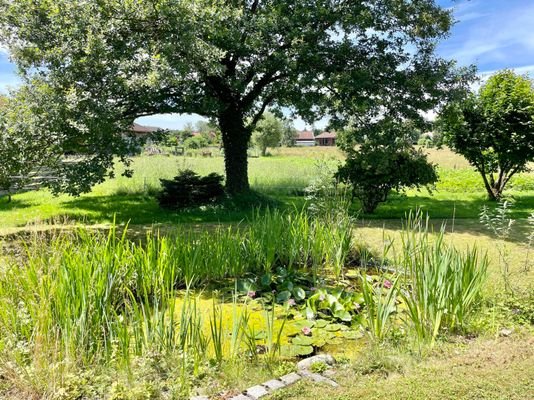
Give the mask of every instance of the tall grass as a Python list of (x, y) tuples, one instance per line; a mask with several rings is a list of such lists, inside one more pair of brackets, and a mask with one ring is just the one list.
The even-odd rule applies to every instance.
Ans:
[(403, 267), (404, 271), (403, 289), (400, 291), (401, 297), (406, 306), (409, 323), (413, 329), (419, 342), (429, 342), (432, 346), (441, 329), (457, 330), (463, 327), (467, 317), (473, 310), (480, 297), (487, 274), (488, 261), (486, 255), (480, 255), (478, 250), (474, 247), (462, 252), (444, 242), (444, 226), (433, 238), (429, 229), (428, 218), (425, 220), (419, 215), (410, 214), (403, 228), (401, 239), (402, 244), (397, 263)]
[[(341, 261), (349, 250), (346, 242), (334, 242), (333, 239), (350, 235), (351, 224), (342, 220), (323, 223), (303, 212), (285, 213), (274, 210), (268, 210), (235, 228), (218, 227), (206, 232), (179, 229), (172, 235), (149, 234), (142, 242), (135, 242), (127, 238), (127, 229), (119, 233), (113, 226), (107, 234), (81, 229), (73, 233), (62, 233), (50, 239), (26, 244), (26, 254), (20, 259), (12, 259), (10, 265), (0, 271), (0, 358), (13, 359), (23, 369), (49, 371), (51, 364), (60, 366), (57, 374), (59, 381), (66, 372), (98, 365), (109, 365), (129, 369), (133, 358), (154, 354), (177, 356), (183, 387), (210, 359), (219, 364), (224, 360), (239, 358), (244, 349), (256, 350), (254, 340), (246, 344), (248, 315), (234, 302), (234, 315), (230, 327), (226, 326), (220, 307), (216, 303), (208, 316), (204, 315), (192, 290), (209, 282), (236, 278), (248, 273), (260, 273), (281, 266), (312, 271), (338, 271)], [(274, 332), (274, 314), (268, 314), (266, 327), (269, 364), (278, 356), (280, 332)], [(176, 306), (177, 290), (186, 288), (181, 307)]]

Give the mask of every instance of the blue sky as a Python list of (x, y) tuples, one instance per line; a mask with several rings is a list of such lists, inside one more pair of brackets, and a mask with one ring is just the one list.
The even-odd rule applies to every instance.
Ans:
[[(521, 73), (529, 73), (534, 77), (534, 0), (438, 0), (439, 4), (444, 7), (453, 9), (456, 22), (451, 31), (450, 37), (443, 41), (438, 48), (438, 54), (446, 58), (456, 59), (459, 65), (465, 65), (476, 64), (481, 76), (486, 76), (497, 70), (505, 68), (511, 68)], [(200, 116), (190, 115), (155, 115), (155, 116), (140, 118), (138, 123), (172, 129), (179, 129), (189, 122), (193, 123), (199, 120)], [(5, 92), (8, 86), (16, 86), (18, 82), (14, 67), (9, 61), (9, 57), (6, 51), (0, 48), (0, 92)], [(304, 121), (298, 120), (294, 122), (298, 129), (304, 129)], [(315, 126), (324, 127), (325, 121), (320, 121)]]

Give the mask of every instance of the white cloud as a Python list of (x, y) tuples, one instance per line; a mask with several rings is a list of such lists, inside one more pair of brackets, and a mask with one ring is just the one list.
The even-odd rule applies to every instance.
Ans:
[(156, 127), (175, 130), (176, 129), (182, 129), (189, 123), (193, 125), (197, 122), (205, 119), (199, 115), (193, 114), (158, 114), (150, 116), (141, 117), (136, 120), (136, 122), (142, 125), (154, 126)]
[[(521, 62), (518, 58), (526, 59), (534, 52), (534, 32), (532, 28), (534, 19), (534, 2), (527, 2), (530, 4), (511, 4), (507, 8), (508, 2), (489, 2), (485, 0), (460, 3), (455, 8), (455, 17), (459, 22), (450, 41), (444, 44), (442, 48), (446, 56), (457, 60), (464, 65), (476, 62), (517, 64)], [(470, 20), (469, 24), (461, 24)], [(516, 60), (510, 59), (515, 56)]]

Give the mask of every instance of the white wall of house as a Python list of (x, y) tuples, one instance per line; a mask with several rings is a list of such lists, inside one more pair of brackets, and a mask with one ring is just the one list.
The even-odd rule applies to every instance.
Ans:
[(308, 147), (315, 146), (315, 140), (296, 140), (295, 145), (298, 146), (304, 146)]

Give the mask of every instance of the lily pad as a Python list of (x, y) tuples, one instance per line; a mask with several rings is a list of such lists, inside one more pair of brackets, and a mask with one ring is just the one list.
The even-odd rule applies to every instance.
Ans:
[(315, 327), (318, 328), (324, 328), (330, 323), (327, 320), (319, 319), (315, 321)]
[(276, 298), (277, 302), (283, 302), (287, 301), (291, 297), (291, 293), (287, 290), (285, 290), (277, 294)]
[(326, 340), (324, 337), (315, 337), (317, 338), (313, 338), (313, 346), (319, 348), (325, 346), (327, 341)]
[(340, 331), (343, 325), (334, 323), (335, 324), (328, 324), (324, 329), (329, 332), (335, 332)]
[(304, 356), (312, 354), (314, 350), (312, 346), (300, 345), (295, 345), (294, 344), (290, 345), (282, 346), (281, 350), (282, 354), (287, 355), (285, 356), (293, 357)]
[(335, 312), (334, 316), (339, 319), (346, 322), (350, 322), (352, 319), (352, 318), (351, 314), (347, 311), (343, 309)]
[(362, 331), (348, 330), (350, 331), (345, 331), (341, 333), (341, 336), (346, 339), (354, 340), (362, 338), (364, 335)]
[(313, 344), (314, 343), (314, 339), (311, 337), (309, 337), (300, 335), (295, 337), (292, 340), (292, 344), (297, 345), (308, 346)]

